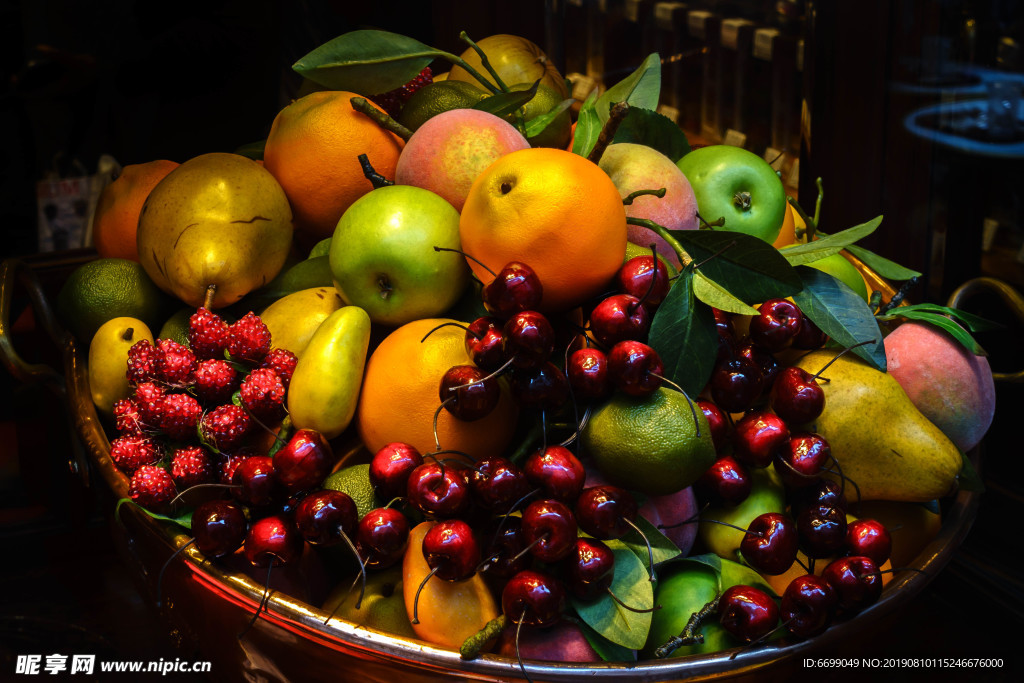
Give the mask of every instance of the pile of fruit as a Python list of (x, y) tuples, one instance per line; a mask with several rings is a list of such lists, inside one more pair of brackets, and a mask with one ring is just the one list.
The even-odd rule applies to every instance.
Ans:
[[(810, 638), (876, 601), (892, 572), (907, 566), (939, 529), (941, 501), (972, 481), (963, 453), (979, 444), (993, 417), (994, 395), (988, 363), (971, 334), (988, 323), (964, 312), (871, 291), (848, 253), (888, 279), (912, 282), (917, 274), (855, 245), (882, 221), (832, 231), (788, 198), (769, 163), (742, 149), (717, 144), (692, 150), (679, 128), (657, 113), (661, 64), (654, 54), (633, 74), (572, 110), (566, 83), (534, 45), (512, 36), (493, 36), (455, 56), (391, 33), (357, 30), (315, 49), (294, 67), (318, 87), (279, 112), (257, 160), (225, 153), (131, 167), (108, 188), (95, 219), (98, 259), (70, 278), (59, 300), (66, 323), (90, 344), (89, 377), (97, 410), (109, 421), (112, 459), (130, 481), (130, 499), (151, 513), (187, 527), (199, 552), (214, 561), (234, 555), (267, 569), (318, 556), (338, 588), (319, 606), (336, 618), (455, 649), (558, 661), (632, 661), (755, 646), (770, 638)], [(359, 439), (365, 459), (338, 463), (338, 446)], [(443, 79), (436, 63), (453, 65)]]

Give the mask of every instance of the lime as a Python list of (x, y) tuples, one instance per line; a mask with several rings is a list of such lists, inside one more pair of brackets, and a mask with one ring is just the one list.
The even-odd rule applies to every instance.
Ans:
[(487, 95), (485, 91), (467, 82), (445, 80), (427, 85), (415, 92), (405, 104), (398, 118), (399, 123), (409, 129), (414, 131), (427, 120), (438, 114), (454, 109), (471, 108)]
[(130, 317), (116, 317), (102, 324), (90, 341), (88, 372), (90, 391), (94, 404), (102, 414), (111, 415), (113, 406), (117, 400), (129, 397), (131, 391), (126, 374), (129, 348), (143, 338), (153, 343), (153, 337), (150, 329), (142, 320)]
[(138, 262), (116, 258), (100, 258), (77, 267), (70, 275), (59, 292), (56, 303), (58, 316), (71, 333), (79, 340), (91, 340), (98, 329), (106, 322), (116, 317), (133, 317), (142, 320), (150, 329), (157, 328), (168, 313), (172, 300), (156, 286)]
[[(648, 495), (663, 495), (676, 492), (693, 484), (715, 459), (715, 452), (707, 420), (700, 408), (693, 405), (679, 392), (663, 387), (652, 395), (640, 398), (618, 392), (594, 413), (584, 429), (582, 444), (600, 471), (612, 484)], [(699, 426), (699, 435), (695, 427), (694, 415)]]
[(369, 478), (370, 464), (356, 464), (344, 468), (330, 475), (324, 480), (322, 488), (336, 490), (348, 494), (356, 505), (358, 513), (360, 519), (373, 509), (384, 506), (376, 495)]
[[(565, 149), (569, 141), (572, 123), (569, 109), (565, 109), (557, 116), (541, 131), (535, 135), (527, 138), (532, 147), (552, 147), (560, 149)], [(524, 118), (527, 124), (536, 118), (549, 112), (558, 106), (563, 101), (561, 95), (554, 89), (542, 83), (538, 87), (537, 93), (524, 107)], [(527, 90), (532, 84), (522, 83), (509, 86), (510, 91)]]
[(189, 346), (188, 333), (190, 317), (197, 310), (190, 307), (186, 307), (177, 311), (166, 320), (160, 329), (158, 334), (158, 338), (165, 339), (170, 339), (183, 345)]

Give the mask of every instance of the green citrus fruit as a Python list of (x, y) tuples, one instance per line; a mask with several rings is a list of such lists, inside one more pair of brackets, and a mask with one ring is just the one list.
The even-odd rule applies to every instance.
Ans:
[(370, 511), (383, 505), (376, 495), (369, 478), (369, 464), (356, 464), (344, 468), (330, 475), (324, 480), (322, 488), (336, 490), (348, 494), (356, 505), (358, 513), (360, 519)]
[(583, 446), (605, 478), (614, 485), (648, 495), (663, 495), (676, 492), (693, 484), (716, 459), (708, 423), (701, 409), (690, 403), (681, 392), (662, 387), (652, 395), (640, 398), (618, 392), (594, 413), (583, 431)]
[(100, 258), (77, 267), (70, 275), (59, 292), (56, 303), (58, 316), (71, 333), (79, 340), (90, 340), (103, 324), (116, 317), (131, 317), (140, 319), (151, 329), (158, 328), (168, 313), (171, 299), (156, 286), (138, 262), (116, 258)]
[[(567, 146), (571, 132), (572, 124), (570, 110), (566, 108), (548, 124), (540, 133), (527, 138), (532, 147), (551, 147), (563, 149)], [(563, 98), (555, 89), (543, 84), (539, 85), (536, 95), (524, 106), (524, 118), (527, 124), (540, 116), (549, 112), (560, 104)], [(527, 90), (532, 84), (522, 83), (509, 86), (510, 91)], [(510, 120), (515, 120), (510, 116)]]
[(398, 122), (413, 132), (427, 120), (438, 114), (454, 109), (471, 108), (487, 95), (484, 90), (464, 81), (450, 81), (446, 80), (425, 86), (413, 94), (403, 107), (398, 117)]
[(174, 341), (187, 346), (189, 344), (188, 337), (189, 324), (191, 315), (195, 313), (196, 309), (190, 307), (186, 307), (178, 310), (168, 318), (160, 329), (157, 336), (158, 339), (170, 339)]

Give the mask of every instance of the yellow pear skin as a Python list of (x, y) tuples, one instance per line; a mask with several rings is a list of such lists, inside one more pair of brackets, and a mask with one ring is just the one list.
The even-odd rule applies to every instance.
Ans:
[(312, 287), (288, 294), (269, 305), (260, 315), (271, 335), (273, 348), (288, 349), (300, 359), (314, 333), (330, 314), (342, 307), (344, 303), (339, 294), (332, 285), (328, 287)]
[[(855, 356), (846, 353), (822, 373), (829, 381), (818, 381), (825, 394), (824, 411), (808, 428), (826, 438), (845, 476), (857, 483), (862, 500), (882, 500), (924, 502), (943, 497), (953, 490), (963, 460), (957, 447), (916, 408), (893, 377), (877, 370)], [(837, 353), (833, 350), (818, 350), (802, 358), (796, 365), (813, 375), (822, 369)], [(856, 495), (856, 490), (847, 485), (848, 495)]]
[(370, 337), (370, 318), (364, 310), (355, 306), (344, 306), (330, 314), (314, 332), (295, 367), (288, 392), (288, 410), (295, 429), (311, 429), (321, 432), (328, 440), (338, 436), (348, 425), (354, 415), (361, 386)]

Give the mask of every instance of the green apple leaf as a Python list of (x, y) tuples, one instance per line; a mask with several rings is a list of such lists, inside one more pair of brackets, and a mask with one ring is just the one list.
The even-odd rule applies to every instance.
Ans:
[(833, 344), (841, 348), (851, 347), (873, 339), (873, 343), (856, 347), (852, 351), (878, 370), (886, 371), (886, 359), (882, 333), (871, 309), (863, 298), (844, 283), (828, 274), (808, 266), (801, 266), (796, 269), (804, 284), (803, 290), (793, 296), (793, 300), (805, 315), (830, 337)]
[[(652, 612), (639, 613), (629, 610), (619, 604), (610, 595), (606, 594), (592, 601), (583, 601), (571, 595), (570, 600), (579, 617), (601, 635), (614, 643), (626, 648), (639, 649), (644, 646), (649, 632), (652, 618)], [(649, 579), (649, 574), (633, 551), (620, 542), (607, 541), (615, 556), (614, 574), (610, 589), (623, 603), (637, 609), (651, 609), (654, 604), (653, 584)]]
[(722, 571), (722, 558), (714, 553), (707, 553), (703, 554), (687, 556), (686, 558), (682, 558), (682, 561), (693, 562), (701, 564), (709, 568), (715, 572), (716, 576), (720, 576)]
[(700, 266), (700, 271), (737, 298), (748, 304), (759, 303), (771, 298), (791, 296), (801, 289), (802, 281), (792, 267), (776, 248), (760, 239), (743, 233), (720, 230), (677, 230), (670, 233)]
[(544, 131), (550, 123), (551, 123), (570, 107), (575, 100), (571, 98), (567, 98), (549, 111), (527, 122), (526, 127), (526, 137), (532, 138)]
[(920, 277), (922, 273), (912, 270), (872, 252), (858, 245), (850, 245), (845, 248), (853, 255), (859, 259), (869, 268), (881, 277), (891, 280), (902, 281), (910, 280), (915, 277)]
[(661, 62), (658, 53), (651, 53), (634, 72), (621, 81), (607, 89), (596, 102), (596, 110), (602, 126), (608, 121), (611, 107), (617, 102), (626, 102), (633, 108), (656, 110), (660, 99), (661, 81)]
[(321, 85), (334, 90), (345, 90), (367, 95), (383, 93), (400, 87), (415, 77), (436, 58), (451, 58), (449, 54), (406, 36), (382, 30), (355, 30), (341, 35), (319, 46), (298, 60), (292, 67), (295, 72)]
[(758, 311), (737, 298), (718, 284), (704, 275), (701, 271), (697, 271), (694, 280), (694, 291), (696, 298), (712, 307), (731, 313), (741, 315), (757, 315)]
[(474, 105), (473, 109), (484, 111), (503, 118), (513, 114), (527, 104), (536, 94), (540, 82), (539, 78), (530, 88), (491, 95), (483, 98)]
[(926, 310), (909, 310), (905, 311), (896, 308), (889, 312), (893, 315), (887, 317), (900, 317), (930, 324), (943, 330), (949, 334), (966, 349), (977, 356), (988, 356), (987, 352), (983, 349), (964, 327), (944, 315)]
[(612, 143), (631, 143), (642, 144), (653, 148), (662, 153), (675, 163), (690, 151), (689, 141), (680, 126), (667, 117), (653, 110), (631, 107), (621, 122), (613, 138)]
[(660, 305), (652, 321), (648, 342), (660, 356), (668, 378), (682, 387), (689, 396), (697, 396), (704, 388), (711, 373), (716, 358), (719, 341), (711, 308), (696, 298), (693, 289), (694, 269), (692, 263), (680, 273), (665, 299)]
[[(882, 220), (882, 216), (878, 216), (870, 221), (827, 236), (823, 236), (819, 239), (811, 242), (783, 247), (779, 251), (792, 266), (804, 265), (832, 255), (871, 234), (877, 229)], [(818, 235), (825, 235), (819, 231)]]
[(584, 636), (590, 645), (605, 662), (630, 662), (635, 660), (635, 654), (634, 650), (613, 642), (599, 633), (582, 619), (572, 619), (579, 625)]
[(596, 89), (587, 98), (581, 107), (577, 120), (573, 141), (573, 152), (584, 157), (588, 156), (598, 140), (602, 127), (602, 123), (596, 109), (597, 95)]
[[(673, 559), (681, 554), (680, 549), (652, 523), (641, 515), (638, 515), (634, 522), (643, 534), (643, 538), (635, 529), (619, 540), (636, 554), (646, 569), (650, 570), (650, 556), (653, 555), (654, 564), (657, 565)], [(645, 537), (652, 547), (649, 554)]]

